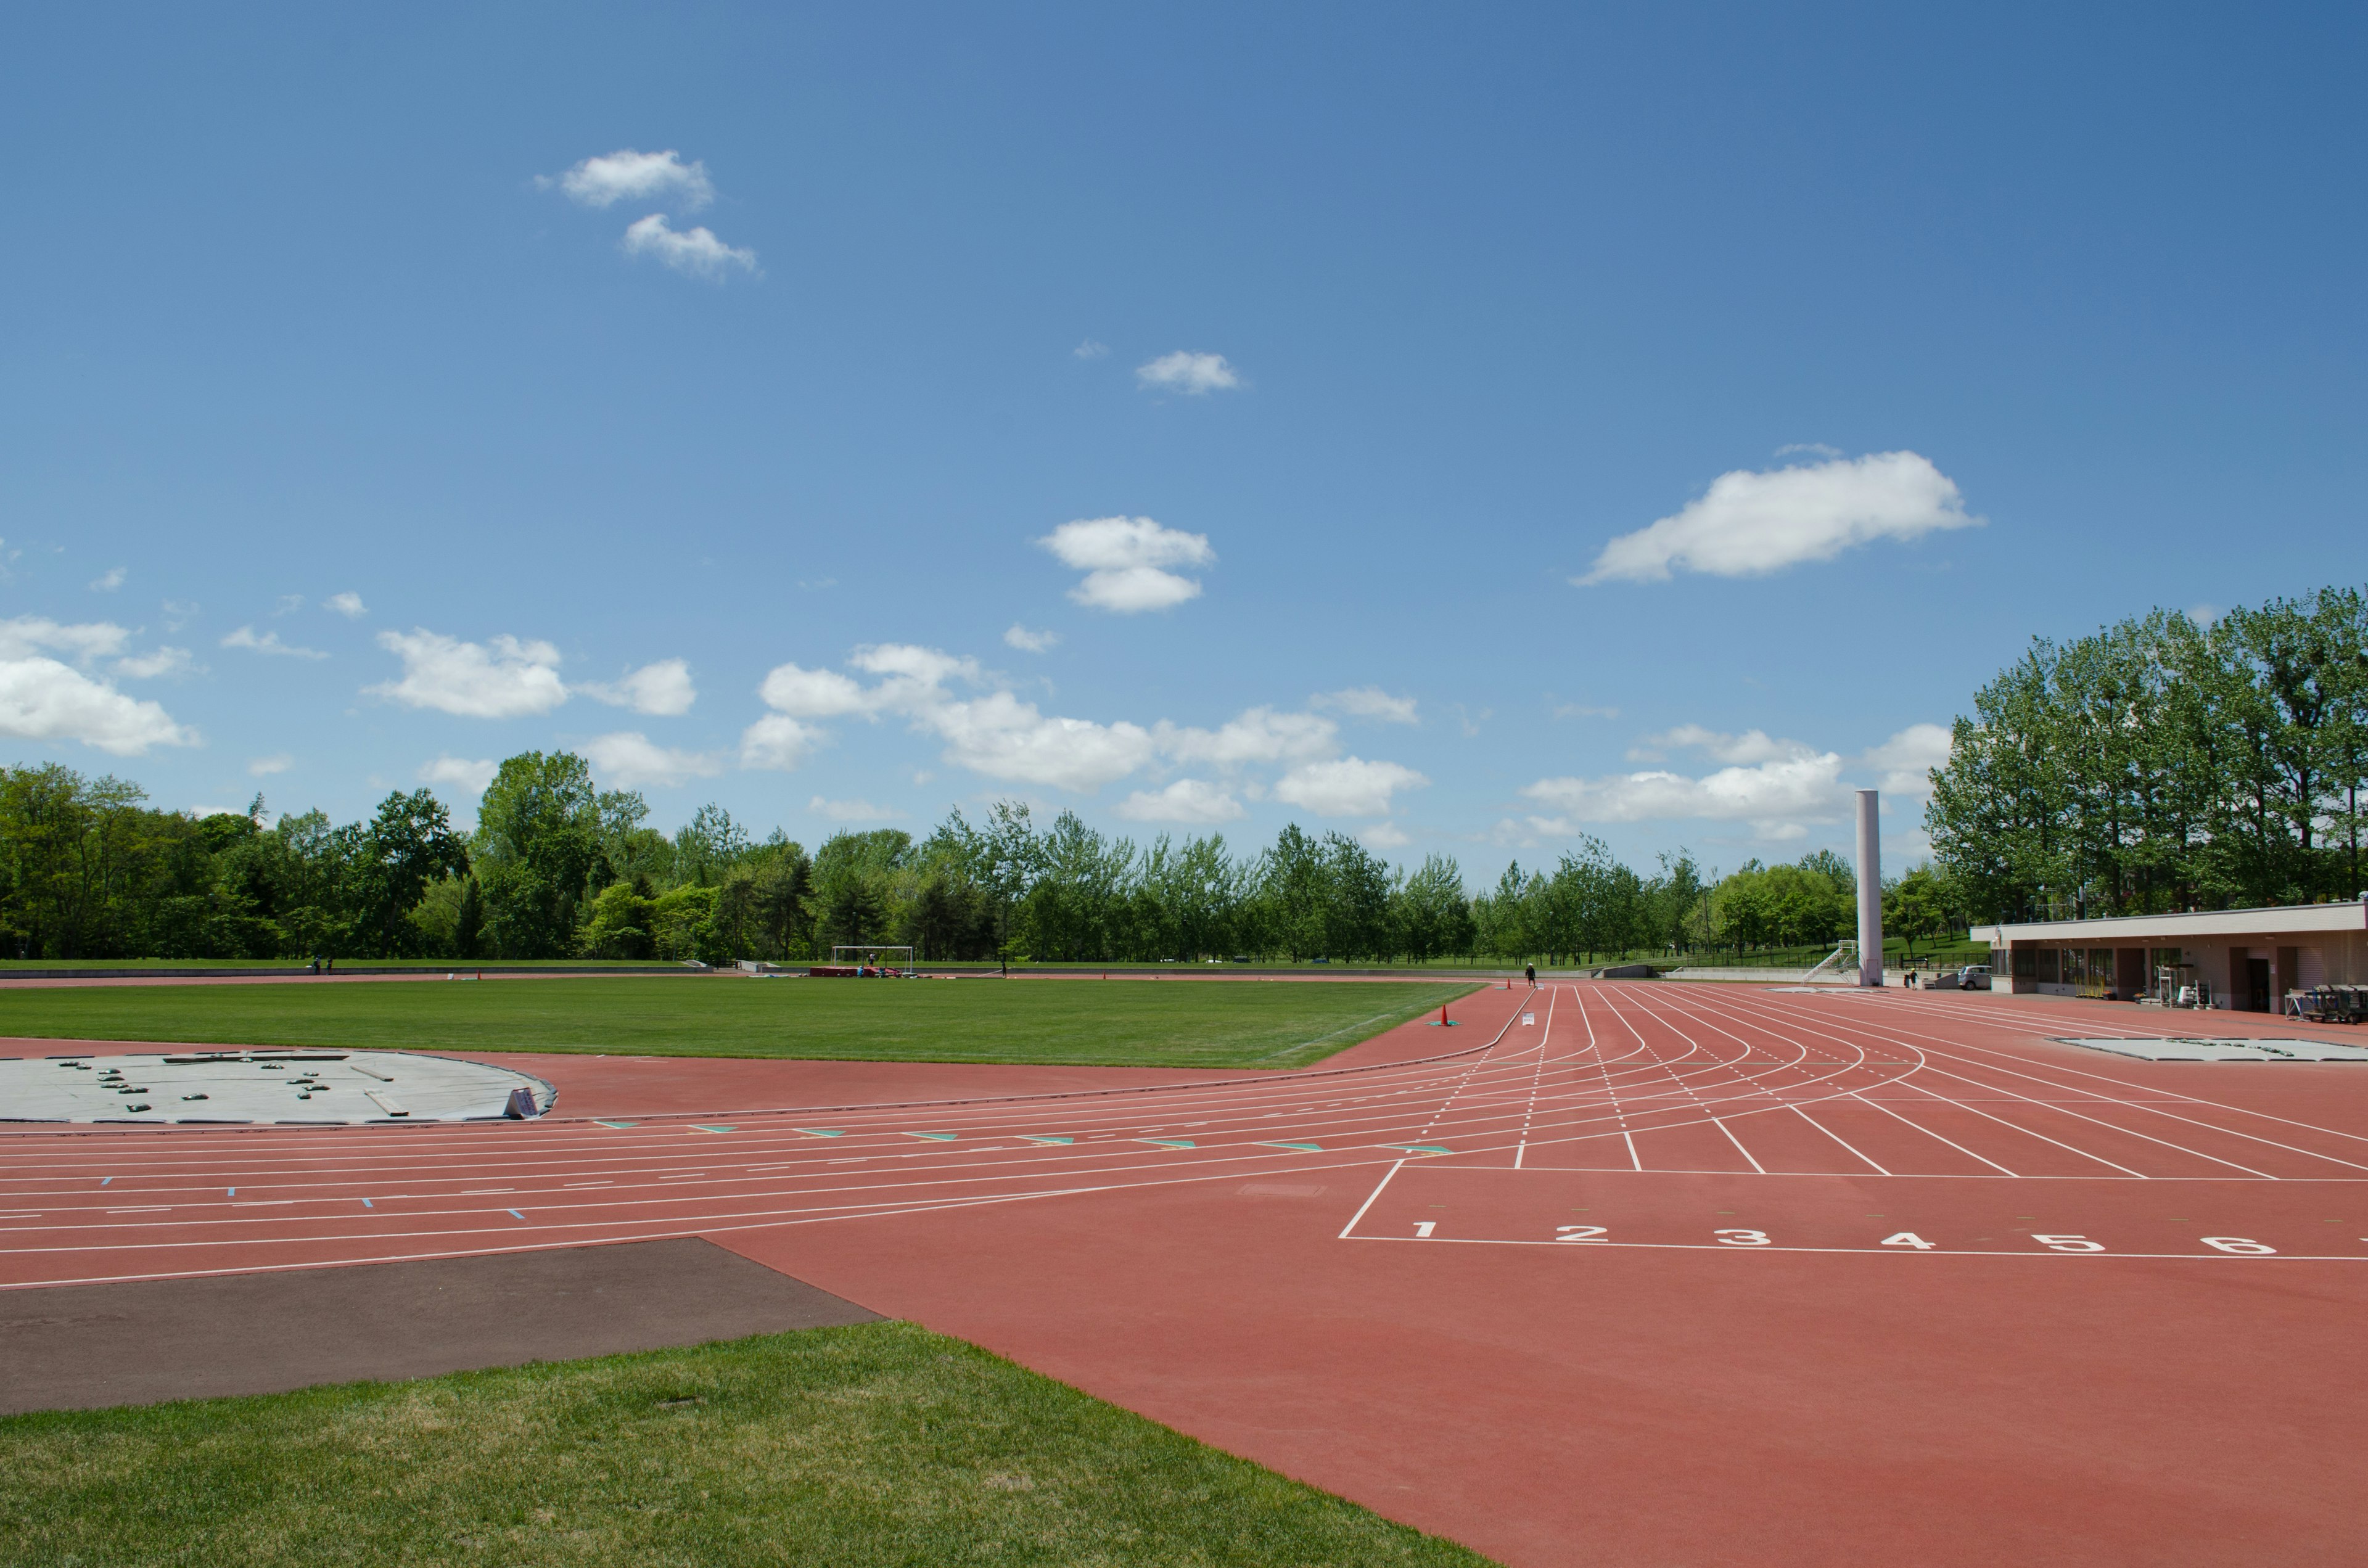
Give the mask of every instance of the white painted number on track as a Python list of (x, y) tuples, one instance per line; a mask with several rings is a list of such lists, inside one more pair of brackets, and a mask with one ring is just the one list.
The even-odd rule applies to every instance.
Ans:
[(1725, 1229), (1713, 1233), (1721, 1244), (1736, 1246), (1759, 1246), (1770, 1244), (1770, 1239), (1766, 1233), (1755, 1230), (1742, 1229)]
[(1557, 1241), (1568, 1243), (1582, 1243), (1600, 1241), (1606, 1236), (1606, 1228), (1599, 1225), (1565, 1225), (1557, 1227)]
[(1417, 1238), (1429, 1238), (1432, 1234), (1436, 1222), (1426, 1221), (1416, 1222), (1415, 1228)]
[(1881, 1244), (1888, 1246), (1898, 1246), (1922, 1250), (1931, 1250), (1935, 1244), (1910, 1232), (1901, 1232), (1884, 1239)]
[(2103, 1244), (2078, 1235), (2055, 1235), (2032, 1233), (2032, 1239), (2055, 1251), (2071, 1253), (2094, 1253), (2105, 1251)]
[(2246, 1256), (2274, 1256), (2276, 1249), (2254, 1240), (2234, 1237), (2203, 1237), (2203, 1243), (2224, 1253)]

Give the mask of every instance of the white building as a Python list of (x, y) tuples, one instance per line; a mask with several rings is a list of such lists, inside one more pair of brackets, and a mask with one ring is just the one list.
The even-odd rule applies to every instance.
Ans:
[(2205, 985), (2214, 1007), (2281, 1012), (2285, 994), (2323, 984), (2368, 984), (2368, 903), (2351, 901), (2331, 903), (1975, 926), (1972, 937), (1991, 943), (1994, 988), (2016, 992), (2128, 999), (2155, 991), (2168, 970), (2176, 983)]

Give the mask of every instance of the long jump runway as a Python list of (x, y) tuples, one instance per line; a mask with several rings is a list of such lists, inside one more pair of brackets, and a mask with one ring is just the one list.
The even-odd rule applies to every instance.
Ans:
[[(2159, 1014), (1975, 996), (1774, 992), (1611, 982), (1475, 994), (1453, 1030), (1409, 1025), (1314, 1071), (1257, 1076), (1064, 1074), (1062, 1092), (984, 1098), (975, 1067), (935, 1074), (955, 1092), (879, 1103), (874, 1068), (850, 1106), (763, 1109), (768, 1063), (642, 1063), (643, 1073), (716, 1071), (709, 1115), (641, 1114), (583, 1058), (516, 1058), (560, 1085), (560, 1118), (466, 1127), (24, 1131), (0, 1138), (0, 1285), (28, 1287), (702, 1235), (871, 1308), (964, 1336), (1248, 1457), (1518, 1563), (2358, 1562), (2368, 1551), (2357, 1473), (2368, 1261), (2368, 1065), (2150, 1063), (2057, 1043), (2053, 1037), (2174, 1032)], [(2294, 1032), (2216, 1014), (2213, 1033)]]

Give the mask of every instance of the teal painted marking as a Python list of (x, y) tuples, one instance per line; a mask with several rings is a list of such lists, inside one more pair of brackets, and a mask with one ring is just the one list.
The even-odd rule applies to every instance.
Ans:
[(1029, 1141), (1038, 1144), (1070, 1144), (1074, 1142), (1074, 1138), (1070, 1136), (1031, 1135), (1021, 1135)]
[(1429, 1145), (1381, 1145), (1381, 1147), (1418, 1153), (1436, 1153), (1442, 1154), (1452, 1153), (1451, 1149), (1443, 1146)]
[(824, 1138), (836, 1138), (843, 1135), (843, 1130), (827, 1130), (805, 1128), (793, 1129), (802, 1134)]
[(1182, 1148), (1189, 1149), (1196, 1146), (1192, 1141), (1153, 1138), (1143, 1138), (1134, 1141), (1172, 1148)]
[(515, 1209), (510, 1209), (507, 1211), (514, 1216), (522, 1220), (526, 1217), (520, 1211)]
[(360, 1199), (366, 1209), (374, 1208), (374, 1205), (370, 1199), (365, 1198)]
[(701, 1132), (722, 1134), (736, 1130), (731, 1125), (696, 1125), (689, 1130)]
[(618, 1130), (629, 1129), (637, 1125), (635, 1121), (595, 1119), (597, 1125)]
[(904, 1135), (920, 1139), (935, 1141), (955, 1141), (959, 1135), (948, 1132), (908, 1132)]
[(1261, 1142), (1258, 1146), (1275, 1147), (1305, 1152), (1323, 1152), (1322, 1147), (1313, 1142)]

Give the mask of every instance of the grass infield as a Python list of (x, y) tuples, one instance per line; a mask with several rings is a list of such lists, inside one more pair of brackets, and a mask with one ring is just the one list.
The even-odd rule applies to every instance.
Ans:
[(1480, 988), (1473, 983), (1182, 981), (1036, 981), (679, 980), (609, 979), (60, 988), (0, 991), (0, 1036), (338, 1048), (1098, 1065), (1285, 1068), (1311, 1063)]
[(681, 1349), (268, 1396), (0, 1418), (0, 1536), (7, 1561), (63, 1565), (405, 1563), (607, 1565), (824, 1564), (847, 1568), (951, 1564), (1486, 1565), (1487, 1559), (1224, 1453), (965, 1344), (904, 1323), (782, 1334)]

